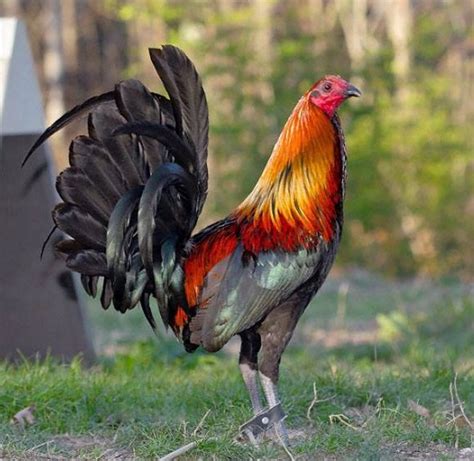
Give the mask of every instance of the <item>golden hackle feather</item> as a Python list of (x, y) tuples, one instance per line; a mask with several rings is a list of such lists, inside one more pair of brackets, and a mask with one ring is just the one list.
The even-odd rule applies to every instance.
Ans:
[(286, 124), (275, 146), (271, 156), (260, 178), (252, 192), (237, 209), (236, 214), (241, 221), (251, 221), (267, 232), (278, 231), (287, 226), (293, 227), (312, 235), (319, 233), (325, 238), (330, 238), (329, 231), (335, 216), (335, 207), (341, 196), (341, 160), (336, 129), (327, 115), (312, 103), (306, 94), (298, 103)]

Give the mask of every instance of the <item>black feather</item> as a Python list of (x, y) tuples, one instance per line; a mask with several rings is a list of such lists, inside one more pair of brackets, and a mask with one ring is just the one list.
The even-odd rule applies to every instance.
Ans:
[(162, 95), (157, 93), (151, 93), (155, 99), (160, 108), (161, 112), (162, 120), (162, 124), (171, 128), (174, 129), (176, 128), (176, 125), (174, 117), (173, 108), (171, 103), (169, 99)]
[(193, 173), (195, 169), (194, 162), (194, 154), (189, 146), (174, 132), (165, 126), (147, 122), (137, 122), (126, 124), (116, 129), (113, 134), (115, 135), (130, 134), (134, 134), (142, 136), (150, 137), (157, 140), (167, 148), (173, 152), (176, 161), (186, 170), (191, 173)]
[(90, 248), (100, 251), (104, 251), (106, 247), (106, 227), (89, 214), (77, 206), (67, 203), (60, 203), (53, 209), (53, 219), (57, 227), (80, 243), (85, 248)]
[(152, 327), (157, 328), (148, 300), (152, 294), (156, 296), (165, 326), (178, 305), (188, 310), (184, 289), (184, 275), (180, 264), (184, 249), (198, 218), (207, 193), (208, 112), (206, 99), (200, 79), (193, 65), (183, 52), (171, 45), (158, 50), (150, 50), (151, 58), (170, 98), (151, 92), (138, 80), (126, 80), (116, 85), (114, 91), (92, 98), (75, 107), (54, 123), (39, 137), (26, 156), (23, 164), (45, 140), (72, 121), (88, 113), (88, 136), (78, 136), (70, 145), (69, 158), (70, 166), (58, 176), (56, 186), (63, 203), (52, 212), (55, 225), (70, 237), (56, 244), (56, 250), (64, 256), (68, 267), (81, 274), (81, 281), (88, 295), (96, 296), (99, 276), (104, 278), (101, 290), (101, 305), (106, 310), (111, 303), (122, 313), (140, 303), (145, 316)]
[(147, 284), (148, 280), (146, 272), (142, 267), (143, 267), (138, 256), (132, 264), (130, 269), (127, 273), (127, 278), (125, 294), (126, 296), (126, 303), (129, 309), (133, 308), (141, 299), (144, 290)]
[(58, 227), (56, 224), (55, 224), (50, 231), (47, 236), (42, 245), (40, 253), (40, 259), (42, 259), (44, 252), (46, 248), (47, 244)]
[(82, 274), (81, 275), (81, 282), (86, 292), (89, 296), (95, 297), (97, 293), (97, 287), (98, 279), (100, 279), (96, 276), (89, 276)]
[(143, 184), (147, 175), (144, 163), (144, 158), (140, 157), (137, 139), (131, 136), (125, 136), (118, 138), (112, 136), (113, 131), (128, 121), (118, 112), (117, 108), (107, 111), (100, 108), (89, 115), (88, 126), (89, 136), (94, 139), (101, 142), (107, 149), (113, 162), (120, 172), (128, 190)]
[(100, 105), (114, 100), (114, 92), (108, 92), (101, 95), (93, 97), (74, 107), (57, 120), (41, 134), (30, 149), (22, 162), (22, 168), (34, 152), (40, 146), (52, 135), (73, 121)]
[[(138, 212), (138, 244), (141, 257), (149, 278), (154, 281), (155, 288), (154, 292), (163, 322), (166, 326), (169, 320), (168, 303), (168, 287), (171, 274), (175, 267), (176, 257), (176, 244), (178, 236), (176, 231), (167, 233), (164, 228), (157, 227), (157, 222), (155, 218), (164, 190), (170, 187), (179, 187), (180, 193), (188, 199), (184, 202), (189, 204), (188, 216), (193, 216), (192, 202), (196, 189), (193, 177), (177, 164), (165, 163), (150, 177), (145, 186), (140, 201)], [(163, 259), (162, 252), (165, 247), (167, 250), (165, 267), (163, 267)], [(186, 233), (191, 231), (185, 224), (184, 233), (181, 237), (187, 239)], [(162, 250), (158, 252), (154, 250), (158, 241)], [(173, 251), (168, 251), (170, 243)]]
[(91, 293), (89, 289), (89, 276), (87, 276), (83, 274), (81, 274), (81, 283), (83, 287), (87, 294), (91, 296)]
[(163, 49), (155, 49), (149, 48), (149, 54), (152, 62), (167, 92), (170, 97), (170, 101), (175, 121), (176, 131), (181, 135), (183, 134), (182, 105), (178, 87), (175, 80), (175, 77), (171, 68), (163, 55)]
[(143, 312), (151, 327), (155, 330), (156, 328), (156, 323), (150, 307), (149, 300), (150, 302), (150, 293), (148, 292), (143, 292), (141, 298), (140, 302)]
[(208, 173), (207, 166), (208, 132), (209, 128), (208, 111), (207, 103), (201, 80), (193, 64), (181, 50), (171, 45), (166, 45), (159, 49), (149, 49), (150, 57), (169, 95), (176, 122), (176, 131), (184, 138), (190, 140), (196, 151), (196, 162), (198, 173), (198, 186), (199, 194), (197, 210), (199, 214), (207, 194)]
[(89, 278), (89, 289), (92, 297), (96, 298), (95, 297), (97, 294), (97, 288), (99, 277), (97, 276), (92, 276), (90, 277)]
[(104, 254), (95, 250), (88, 250), (80, 250), (76, 252), (70, 253), (66, 260), (67, 267), (81, 274), (92, 276), (106, 276), (108, 272), (107, 271), (106, 259)]
[(111, 158), (108, 150), (101, 144), (97, 141), (85, 136), (77, 136), (70, 145), (70, 153), (69, 157), (70, 165), (79, 169), (86, 174), (91, 183), (99, 185), (103, 194), (107, 196), (114, 205), (126, 191), (126, 185), (119, 171)]
[(107, 278), (104, 278), (101, 295), (101, 304), (103, 309), (107, 310), (109, 307), (112, 301), (113, 293), (111, 281)]
[(35, 169), (28, 180), (26, 181), (21, 193), (22, 196), (26, 196), (28, 193), (43, 174), (47, 172), (49, 168), (48, 164), (45, 160)]
[(106, 254), (109, 276), (112, 282), (114, 294), (113, 296), (115, 308), (123, 312), (132, 307), (126, 303), (127, 264), (128, 251), (134, 231), (134, 226), (130, 226), (133, 215), (136, 209), (144, 187), (138, 187), (127, 192), (119, 201), (116, 205), (110, 217), (107, 232), (107, 237)]
[[(130, 123), (137, 123), (146, 121), (158, 124), (163, 123), (163, 118), (158, 101), (156, 99), (140, 81), (131, 79), (122, 82), (116, 85), (116, 104), (123, 117)], [(141, 147), (141, 155), (147, 162), (152, 172), (162, 163), (167, 160), (167, 153), (161, 144), (152, 139), (146, 139), (140, 141)]]
[[(153, 277), (153, 254), (154, 236), (156, 225), (155, 217), (157, 212), (157, 207), (160, 201), (164, 189), (177, 185), (181, 186), (183, 194), (188, 197), (188, 203), (190, 204), (195, 192), (195, 187), (193, 179), (183, 168), (176, 164), (168, 163), (162, 165), (149, 179), (146, 184), (141, 197), (138, 212), (138, 243), (142, 259), (145, 267), (150, 277)], [(192, 215), (192, 210), (188, 209), (189, 215)], [(187, 231), (191, 231), (188, 227)]]
[(56, 188), (60, 196), (64, 202), (76, 205), (80, 208), (87, 211), (93, 218), (106, 225), (114, 204), (111, 198), (104, 195), (99, 184), (94, 185), (84, 173), (83, 171), (75, 167), (69, 167), (58, 176), (56, 182)]
[(161, 113), (159, 105), (154, 97), (140, 81), (131, 79), (120, 82), (115, 87), (115, 102), (121, 114), (130, 122), (137, 122), (146, 121), (158, 123), (162, 121)]
[(60, 253), (67, 256), (80, 250), (85, 249), (83, 245), (73, 239), (64, 239), (55, 244), (55, 249)]

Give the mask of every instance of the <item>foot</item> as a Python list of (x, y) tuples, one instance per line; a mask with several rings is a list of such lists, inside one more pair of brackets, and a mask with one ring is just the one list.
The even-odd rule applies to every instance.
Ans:
[(288, 434), (285, 423), (283, 419), (274, 424), (272, 429), (264, 435), (272, 439), (276, 443), (288, 447), (290, 446)]
[(266, 435), (273, 431), (275, 436), (275, 440), (281, 439), (283, 444), (287, 444), (288, 440), (288, 436), (283, 421), (286, 417), (282, 409), (281, 404), (278, 404), (267, 410), (260, 413), (240, 427), (241, 436), (248, 439), (252, 444), (257, 445), (262, 439), (264, 434)]

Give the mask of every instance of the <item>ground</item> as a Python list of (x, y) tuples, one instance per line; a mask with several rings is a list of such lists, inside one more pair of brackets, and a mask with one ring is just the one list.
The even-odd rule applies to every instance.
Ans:
[[(138, 309), (124, 316), (112, 311), (103, 312), (91, 302), (88, 311), (99, 356), (98, 363), (86, 368), (78, 357), (69, 367), (50, 359), (39, 362), (25, 361), (17, 367), (0, 364), (0, 459), (135, 459), (158, 458), (194, 441), (198, 443), (182, 459), (362, 459), (474, 459), (472, 448), (472, 423), (474, 416), (474, 305), (471, 286), (453, 281), (388, 281), (360, 271), (353, 271), (330, 279), (304, 315), (282, 362), (281, 392), (292, 439), (290, 454), (274, 443), (265, 443), (257, 448), (234, 441), (239, 425), (251, 417), (250, 407), (236, 364), (237, 340), (219, 354), (186, 354), (172, 337), (161, 331), (154, 337)], [(20, 423), (10, 423), (19, 411), (32, 406), (35, 420), (31, 425), (19, 415)]]

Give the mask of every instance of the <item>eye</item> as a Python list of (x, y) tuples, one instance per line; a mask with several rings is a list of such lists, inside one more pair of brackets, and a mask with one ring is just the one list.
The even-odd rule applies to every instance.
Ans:
[(331, 90), (332, 86), (333, 85), (329, 82), (325, 82), (323, 86), (323, 90), (326, 91), (326, 92)]

